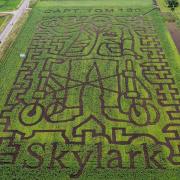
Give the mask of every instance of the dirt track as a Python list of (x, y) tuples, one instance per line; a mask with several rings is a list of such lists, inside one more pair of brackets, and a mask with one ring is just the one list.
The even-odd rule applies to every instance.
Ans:
[(177, 28), (176, 23), (168, 23), (168, 28), (170, 32), (176, 46), (180, 54), (180, 29)]

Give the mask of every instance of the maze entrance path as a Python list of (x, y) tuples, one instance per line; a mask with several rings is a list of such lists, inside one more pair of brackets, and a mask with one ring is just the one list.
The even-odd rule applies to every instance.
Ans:
[[(108, 13), (94, 13), (90, 15), (86, 14), (85, 15), (68, 13), (62, 15), (59, 9), (48, 9), (43, 12), (43, 16), (36, 28), (36, 31), (27, 52), (27, 56), (20, 67), (13, 85), (8, 94), (6, 102), (3, 109), (0, 114), (1, 138), (1, 144), (7, 144), (7, 148), (2, 149), (1, 157), (10, 156), (8, 163), (15, 163), (21, 148), (20, 141), (29, 142), (33, 142), (44, 137), (53, 141), (60, 142), (64, 146), (69, 145), (78, 149), (84, 147), (97, 143), (101, 143), (110, 146), (132, 150), (131, 148), (142, 144), (145, 152), (146, 148), (145, 144), (166, 147), (165, 157), (172, 166), (180, 166), (180, 101), (179, 94), (177, 89), (166, 58), (159, 39), (150, 17), (142, 17), (122, 16), (118, 14)], [(155, 151), (154, 157), (152, 157), (154, 164), (157, 168), (162, 168), (162, 165), (154, 159), (159, 151)], [(130, 168), (133, 168), (133, 159), (137, 153), (130, 153)], [(14, 141), (18, 134), (20, 142)], [(8, 149), (13, 149), (10, 153)], [(149, 156), (146, 154), (145, 159)]]

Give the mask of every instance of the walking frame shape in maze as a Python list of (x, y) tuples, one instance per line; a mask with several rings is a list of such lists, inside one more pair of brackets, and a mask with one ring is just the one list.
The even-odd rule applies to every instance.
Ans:
[[(12, 157), (7, 163), (15, 163), (20, 149), (20, 142), (15, 142), (16, 136), (20, 136), (20, 141), (30, 141), (39, 136), (49, 136), (54, 133), (56, 137), (63, 145), (81, 146), (85, 146), (89, 143), (102, 143), (119, 147), (126, 147), (134, 145), (138, 142), (143, 144), (144, 152), (146, 149), (146, 142), (156, 145), (162, 146), (168, 149), (167, 159), (169, 163), (176, 167), (180, 165), (180, 98), (164, 52), (152, 21), (151, 17), (145, 16), (132, 17), (102, 13), (96, 13), (89, 15), (74, 15), (70, 14), (63, 15), (57, 11), (49, 9), (45, 11), (41, 20), (38, 24), (34, 35), (30, 45), (27, 51), (27, 56), (20, 67), (13, 85), (9, 92), (3, 109), (0, 114), (1, 138), (1, 144), (6, 144), (6, 147), (0, 155), (3, 157), (8, 156)], [(159, 152), (155, 151), (151, 159), (154, 165), (158, 168), (162, 168), (162, 165), (155, 159)], [(130, 153), (131, 163), (130, 167), (134, 168), (133, 159), (139, 153)], [(12, 150), (14, 151), (8, 152), (8, 148)], [(145, 158), (148, 156), (146, 151)]]

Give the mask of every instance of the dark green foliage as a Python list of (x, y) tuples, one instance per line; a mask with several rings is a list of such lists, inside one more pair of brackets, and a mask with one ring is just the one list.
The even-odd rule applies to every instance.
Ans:
[(170, 10), (174, 10), (177, 6), (178, 7), (179, 4), (177, 0), (168, 0), (167, 3), (168, 3), (168, 7), (172, 9)]

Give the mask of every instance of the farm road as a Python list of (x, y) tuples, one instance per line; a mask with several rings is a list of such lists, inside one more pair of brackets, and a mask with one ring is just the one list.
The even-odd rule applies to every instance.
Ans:
[(17, 10), (10, 12), (1, 12), (1, 14), (13, 14), (13, 16), (11, 20), (9, 21), (7, 25), (3, 31), (0, 35), (0, 45), (2, 45), (4, 41), (5, 41), (7, 37), (13, 28), (16, 22), (22, 17), (26, 10), (29, 6), (29, 1), (31, 0), (24, 0)]

